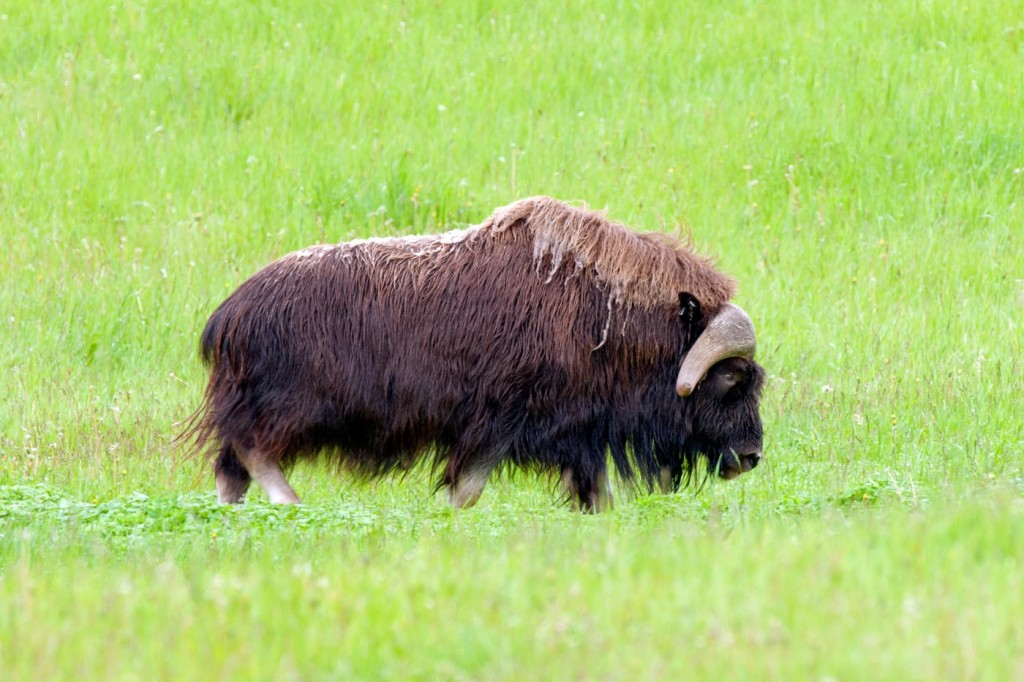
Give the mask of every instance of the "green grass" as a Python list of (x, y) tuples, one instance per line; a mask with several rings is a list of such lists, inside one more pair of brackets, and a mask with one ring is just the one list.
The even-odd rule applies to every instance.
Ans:
[[(537, 8), (533, 3), (31, 3), (15, 0), (0, 7), (0, 640), (5, 679), (373, 678), (1010, 679), (1024, 676), (1019, 605), (1024, 597), (1024, 201), (1024, 8), (1014, 2), (565, 3)], [(539, 192), (588, 203), (637, 228), (687, 234), (742, 284), (738, 301), (754, 318), (767, 371), (765, 464), (739, 481), (671, 495), (619, 499), (614, 514), (581, 518), (558, 505), (547, 482), (524, 476), (493, 483), (475, 510), (453, 514), (421, 474), (360, 487), (313, 467), (296, 470), (293, 483), (307, 505), (293, 510), (213, 505), (211, 474), (170, 442), (202, 395), (197, 336), (213, 307), (254, 270), (292, 249), (361, 236), (437, 231), (481, 221), (496, 206)]]

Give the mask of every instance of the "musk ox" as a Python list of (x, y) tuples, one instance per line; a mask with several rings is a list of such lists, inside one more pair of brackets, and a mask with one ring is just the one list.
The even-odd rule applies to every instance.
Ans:
[(248, 279), (213, 312), (201, 336), (201, 355), (210, 372), (204, 400), (187, 432), (200, 452), (209, 444), (221, 502), (240, 503), (254, 478), (275, 504), (299, 502), (283, 473), (299, 459), (319, 455), (357, 475), (374, 478), (428, 460), (455, 507), (473, 506), (495, 468), (524, 467), (558, 474), (568, 496), (581, 508), (595, 512), (611, 505), (607, 458), (626, 483), (674, 489), (702, 460), (716, 474), (729, 479), (756, 466), (761, 456), (762, 429), (758, 407), (765, 372), (753, 360), (756, 339), (750, 317), (729, 301), (736, 285), (708, 261), (664, 234), (640, 234), (593, 211), (537, 196), (498, 209), (482, 224), (440, 235), (369, 239), (307, 248), (282, 257)]

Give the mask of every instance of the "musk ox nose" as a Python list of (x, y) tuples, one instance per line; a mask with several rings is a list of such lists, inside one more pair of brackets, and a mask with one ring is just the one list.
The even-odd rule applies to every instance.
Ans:
[(749, 454), (741, 455), (740, 458), (742, 470), (745, 472), (749, 471), (757, 467), (762, 457), (761, 452), (755, 452)]

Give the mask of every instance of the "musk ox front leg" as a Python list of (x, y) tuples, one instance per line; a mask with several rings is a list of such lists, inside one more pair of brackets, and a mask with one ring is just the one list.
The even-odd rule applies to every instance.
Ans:
[(659, 472), (658, 485), (662, 494), (671, 494), (678, 490), (682, 481), (683, 472), (683, 468), (681, 460), (679, 461), (674, 461), (670, 464), (661, 465)]
[(461, 467), (450, 463), (446, 471), (442, 482), (448, 489), (449, 503), (456, 508), (472, 508), (480, 498), (496, 462), (482, 461), (476, 461)]
[(249, 474), (265, 491), (271, 503), (276, 504), (295, 504), (300, 502), (298, 497), (287, 481), (277, 459), (269, 455), (256, 450), (247, 450), (237, 447), (238, 458)]
[(561, 482), (563, 489), (569, 496), (575, 508), (586, 513), (598, 513), (611, 510), (613, 506), (613, 497), (610, 480), (606, 468), (602, 468), (592, 475), (587, 475), (572, 467), (565, 467), (562, 473)]

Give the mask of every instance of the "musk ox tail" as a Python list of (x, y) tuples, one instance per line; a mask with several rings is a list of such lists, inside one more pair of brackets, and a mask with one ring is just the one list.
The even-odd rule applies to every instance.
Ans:
[(204, 365), (208, 368), (212, 368), (226, 349), (229, 323), (228, 316), (224, 310), (224, 306), (220, 306), (211, 316), (205, 326), (200, 338), (200, 356)]
[[(216, 422), (213, 408), (218, 394), (218, 383), (212, 373), (206, 386), (200, 406), (185, 420), (183, 430), (175, 439), (176, 443), (187, 444), (188, 457), (193, 457), (203, 454), (211, 456), (221, 449), (222, 445), (216, 435)], [(200, 358), (207, 369), (212, 370), (227, 353), (229, 322), (228, 316), (221, 306), (211, 315), (200, 337)]]

